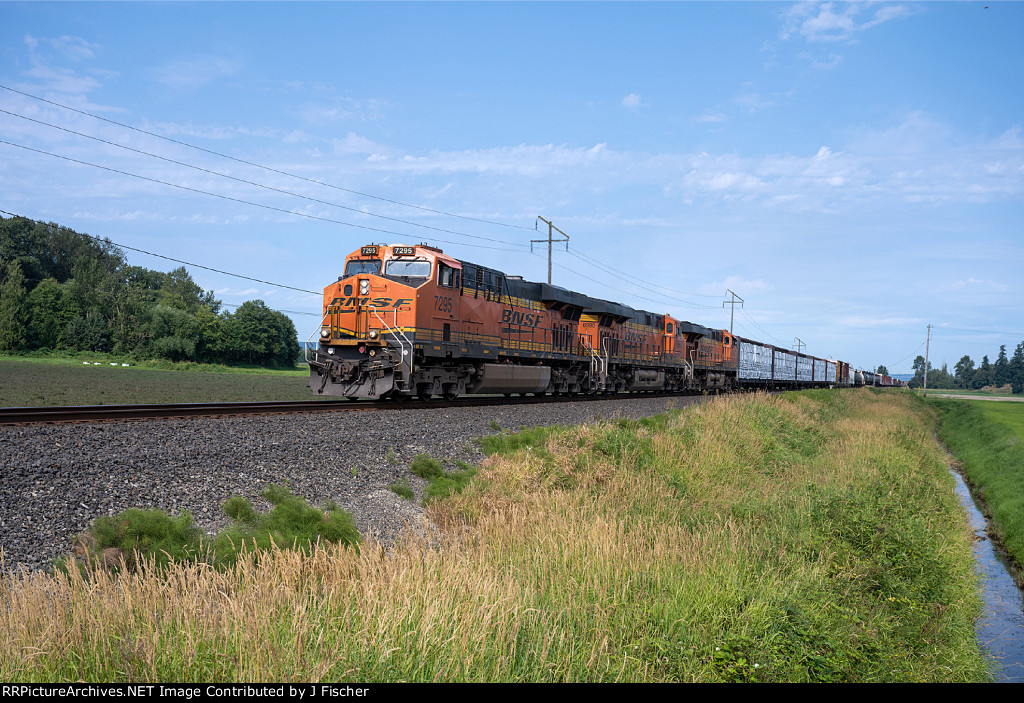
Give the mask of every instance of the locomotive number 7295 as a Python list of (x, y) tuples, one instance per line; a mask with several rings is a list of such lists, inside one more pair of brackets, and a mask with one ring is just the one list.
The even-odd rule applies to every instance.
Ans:
[(450, 313), (452, 312), (452, 298), (443, 296), (434, 295), (435, 305), (435, 311)]

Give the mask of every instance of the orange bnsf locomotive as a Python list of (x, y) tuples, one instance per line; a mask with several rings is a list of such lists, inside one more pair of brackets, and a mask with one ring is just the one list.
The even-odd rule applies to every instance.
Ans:
[[(846, 384), (851, 375), (847, 364), (819, 359), (741, 339), (727, 332), (591, 297), (449, 257), (433, 246), (366, 245), (346, 258), (343, 275), (324, 290), (324, 312), (318, 348), (307, 351), (311, 389), (320, 394), (356, 398), (444, 397), (449, 400), (466, 393), (574, 394), (631, 391), (701, 391), (729, 389), (746, 385), (799, 386)], [(755, 355), (753, 367), (740, 359)]]

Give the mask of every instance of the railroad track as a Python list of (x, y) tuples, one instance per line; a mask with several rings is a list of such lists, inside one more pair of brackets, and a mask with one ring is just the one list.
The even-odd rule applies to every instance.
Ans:
[(524, 397), (483, 396), (467, 397), (454, 401), (433, 400), (385, 401), (362, 401), (330, 400), (243, 402), (163, 404), (26, 407), (16, 408), (0, 408), (0, 425), (113, 421), (145, 419), (251, 415), (321, 412), (343, 412), (400, 409), (421, 409), (499, 405), (608, 400), (647, 397), (666, 397), (675, 394), (639, 393), (632, 394)]

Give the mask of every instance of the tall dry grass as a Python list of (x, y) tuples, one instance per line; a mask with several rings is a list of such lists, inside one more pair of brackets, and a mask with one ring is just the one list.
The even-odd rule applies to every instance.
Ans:
[(410, 536), (394, 547), (324, 548), (307, 555), (283, 550), (261, 559), (246, 558), (226, 572), (193, 565), (120, 574), (3, 576), (0, 580), (0, 676), (3, 680), (174, 681), (703, 681), (984, 680), (988, 671), (973, 639), (972, 622), (978, 611), (967, 530), (926, 419), (902, 395), (852, 392), (730, 398), (652, 422), (615, 421), (547, 433), (539, 443), (492, 456), (463, 493), (432, 504), (429, 513), (444, 535), (430, 542)]

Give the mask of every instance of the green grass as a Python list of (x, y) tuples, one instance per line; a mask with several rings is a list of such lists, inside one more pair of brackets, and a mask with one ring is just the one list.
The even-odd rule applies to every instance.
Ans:
[(350, 515), (333, 504), (317, 510), (283, 487), (270, 484), (262, 495), (274, 507), (267, 513), (258, 513), (247, 499), (235, 495), (224, 502), (223, 510), (234, 522), (211, 539), (194, 526), (189, 512), (175, 517), (156, 509), (130, 509), (116, 515), (97, 518), (87, 531), (77, 537), (74, 558), (58, 560), (57, 567), (63, 571), (75, 564), (86, 571), (91, 563), (114, 569), (125, 568), (135, 570), (146, 564), (164, 569), (172, 563), (202, 562), (223, 569), (235, 565), (242, 555), (252, 551), (265, 552), (274, 547), (299, 549), (307, 552), (318, 542), (358, 545), (360, 538)]
[[(358, 550), (335, 547), (248, 553), (224, 571), (197, 565), (116, 575), (101, 572), (92, 579), (0, 577), (0, 681), (193, 681), (698, 682), (852, 682), (985, 681), (990, 675), (973, 630), (980, 610), (969, 528), (954, 493), (945, 455), (933, 436), (934, 416), (924, 403), (908, 393), (864, 390), (732, 397), (649, 420), (624, 420), (506, 435), (459, 493), (431, 501), (426, 510), (436, 530), (386, 546), (368, 541)], [(416, 470), (436, 479), (452, 472), (423, 456)]]
[(133, 366), (129, 367), (111, 366), (105, 359), (100, 366), (84, 365), (81, 359), (40, 359), (0, 357), (0, 407), (20, 407), (202, 402), (237, 402), (267, 400), (307, 400), (319, 398), (306, 385), (308, 370), (299, 369), (274, 371), (263, 369), (223, 367), (178, 364), (176, 369)]
[[(463, 462), (457, 462), (458, 469), (454, 471), (449, 471), (445, 469), (441, 462), (425, 454), (417, 454), (410, 466), (410, 470), (416, 475), (428, 481), (428, 485), (424, 491), (423, 503), (426, 505), (432, 501), (459, 493), (468, 485), (470, 481), (478, 472), (477, 468)], [(391, 487), (394, 492), (404, 495), (397, 490)]]
[[(994, 389), (947, 389), (929, 388), (928, 393), (930, 398), (933, 394), (938, 395), (973, 396), (982, 397), (1013, 397), (1012, 391), (1009, 385)], [(922, 390), (918, 389), (916, 392), (920, 394)]]
[(404, 478), (389, 485), (388, 489), (407, 500), (411, 501), (415, 499), (415, 495), (408, 478)]
[(459, 493), (469, 485), (470, 481), (478, 472), (477, 468), (463, 463), (459, 470), (451, 471), (445, 471), (439, 476), (433, 478), (424, 491), (424, 504)]
[(930, 399), (928, 403), (939, 411), (939, 436), (960, 462), (975, 494), (984, 502), (997, 535), (1018, 564), (1024, 564), (1024, 404), (1019, 403)]
[(1024, 441), (1024, 404), (1005, 403), (989, 404), (975, 403), (978, 407), (989, 419), (1006, 427), (1012, 431), (1020, 441)]

